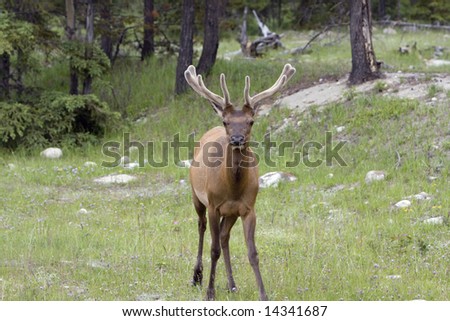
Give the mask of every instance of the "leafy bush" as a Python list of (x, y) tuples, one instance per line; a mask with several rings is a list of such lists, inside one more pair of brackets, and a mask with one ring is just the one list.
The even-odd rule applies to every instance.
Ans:
[(28, 104), (0, 102), (0, 145), (12, 149), (19, 147), (47, 146), (49, 143), (77, 145), (93, 141), (103, 136), (107, 127), (119, 118), (118, 114), (110, 111), (108, 105), (100, 100), (94, 95), (69, 95), (58, 92), (44, 92), (35, 105)]

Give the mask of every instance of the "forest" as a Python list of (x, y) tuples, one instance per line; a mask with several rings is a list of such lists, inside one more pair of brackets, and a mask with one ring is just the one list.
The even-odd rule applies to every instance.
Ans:
[[(78, 145), (95, 140), (125, 120), (133, 119), (146, 112), (144, 102), (139, 106), (130, 106), (130, 101), (116, 96), (119, 89), (109, 80), (111, 75), (121, 72), (126, 64), (136, 69), (151, 57), (174, 63), (174, 56), (179, 56), (175, 88), (166, 90), (169, 100), (173, 93), (179, 94), (187, 89), (182, 74), (189, 61), (198, 60), (199, 72), (208, 74), (215, 61), (219, 44), (223, 39), (241, 41), (244, 8), (249, 7), (273, 30), (305, 30), (338, 28), (348, 26), (349, 1), (304, 0), (300, 1), (267, 0), (251, 1), (187, 1), (184, 5), (193, 10), (183, 10), (182, 1), (113, 1), (52, 1), (2, 0), (0, 6), (0, 49), (2, 60), (0, 67), (1, 129), (1, 146), (8, 149), (25, 148), (63, 142)], [(444, 0), (427, 1), (414, 0), (372, 1), (371, 14), (375, 21), (402, 21), (427, 23), (436, 26), (445, 25), (450, 16), (450, 4)], [(250, 13), (245, 31), (255, 39), (261, 34), (258, 26)], [(192, 12), (192, 31), (183, 27), (183, 15)], [(39, 80), (53, 76), (53, 82), (47, 84)], [(125, 87), (134, 84), (120, 84)]]

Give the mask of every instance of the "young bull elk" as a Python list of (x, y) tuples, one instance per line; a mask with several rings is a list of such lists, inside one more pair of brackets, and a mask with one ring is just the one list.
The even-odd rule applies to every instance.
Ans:
[(256, 220), (254, 207), (258, 190), (258, 173), (257, 160), (249, 146), (250, 135), (258, 105), (261, 101), (274, 95), (283, 87), (296, 71), (290, 64), (286, 64), (279, 78), (272, 87), (254, 96), (250, 96), (250, 77), (245, 78), (244, 98), (245, 102), (242, 109), (235, 109), (231, 102), (224, 74), (219, 75), (223, 98), (212, 92), (205, 86), (201, 75), (197, 75), (195, 67), (190, 65), (184, 73), (187, 82), (198, 94), (209, 101), (223, 122), (223, 127), (216, 127), (210, 130), (200, 139), (200, 144), (194, 149), (194, 157), (190, 172), (190, 179), (194, 206), (198, 216), (199, 242), (197, 260), (194, 271), (193, 280), (193, 285), (202, 284), (203, 272), (202, 256), (204, 235), (207, 223), (206, 210), (208, 214), (211, 237), (211, 267), (209, 283), (207, 291), (207, 300), (215, 300), (215, 291), (214, 286), (216, 267), (222, 248), (226, 268), (229, 291), (236, 291), (236, 286), (233, 278), (230, 258), (229, 245), (230, 231), (239, 216), (242, 219), (249, 260), (254, 272), (259, 290), (260, 300), (268, 300), (265, 290), (259, 268), (259, 261), (254, 239)]

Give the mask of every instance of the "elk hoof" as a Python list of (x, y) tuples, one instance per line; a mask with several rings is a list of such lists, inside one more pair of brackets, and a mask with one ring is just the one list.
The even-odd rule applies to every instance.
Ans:
[(207, 291), (207, 295), (206, 299), (209, 301), (214, 301), (215, 299), (215, 290), (213, 289), (208, 289)]
[(202, 285), (202, 283), (203, 275), (201, 271), (197, 272), (195, 272), (192, 280), (191, 283), (193, 286)]

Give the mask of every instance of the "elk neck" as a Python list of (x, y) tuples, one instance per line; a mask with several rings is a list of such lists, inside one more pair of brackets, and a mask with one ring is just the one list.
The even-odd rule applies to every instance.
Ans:
[(223, 166), (224, 173), (227, 178), (227, 182), (233, 186), (233, 190), (238, 191), (240, 186), (245, 186), (248, 177), (249, 167), (249, 161), (252, 159), (253, 155), (250, 155), (250, 151), (248, 147), (246, 147), (243, 149), (237, 149), (228, 144), (225, 155), (225, 166)]

